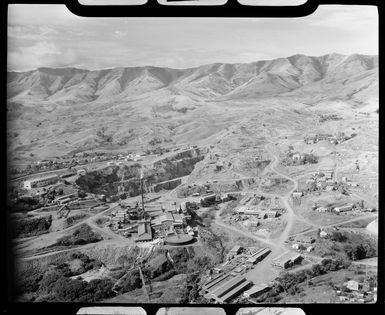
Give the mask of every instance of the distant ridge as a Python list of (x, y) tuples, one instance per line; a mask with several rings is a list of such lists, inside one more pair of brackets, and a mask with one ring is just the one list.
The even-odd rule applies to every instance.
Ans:
[(149, 66), (105, 69), (99, 70), (87, 70), (75, 68), (52, 68), (42, 67), (32, 71), (22, 72), (8, 72), (8, 99), (15, 101), (28, 102), (28, 97), (36, 101), (69, 102), (73, 103), (93, 101), (102, 98), (121, 95), (125, 97), (137, 95), (154, 90), (171, 87), (177, 90), (190, 91), (200, 96), (211, 98), (216, 97), (229, 99), (246, 98), (257, 98), (281, 94), (304, 88), (319, 81), (330, 84), (339, 80), (349, 80), (378, 68), (378, 56), (357, 54), (347, 55), (333, 53), (319, 57), (307, 56), (298, 54), (285, 58), (279, 58), (271, 60), (263, 60), (250, 63), (238, 63), (234, 64), (216, 63), (193, 68), (177, 69)]

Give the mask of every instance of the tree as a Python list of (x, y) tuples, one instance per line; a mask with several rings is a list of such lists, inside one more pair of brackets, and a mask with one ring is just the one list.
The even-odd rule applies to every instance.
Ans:
[(345, 242), (347, 240), (347, 236), (344, 234), (338, 231), (334, 231), (330, 237), (331, 240), (339, 242)]
[(86, 193), (82, 190), (79, 190), (78, 192), (78, 196), (79, 198), (83, 198), (86, 197)]

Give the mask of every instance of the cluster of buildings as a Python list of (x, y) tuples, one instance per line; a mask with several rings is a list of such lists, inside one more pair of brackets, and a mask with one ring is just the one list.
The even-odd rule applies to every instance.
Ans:
[(245, 297), (253, 297), (257, 294), (257, 290), (261, 294), (263, 290), (259, 289), (252, 282), (245, 279), (242, 274), (264, 259), (271, 251), (269, 248), (260, 248), (256, 250), (246, 249), (236, 244), (229, 252), (227, 256), (227, 261), (218, 267), (214, 268), (215, 274), (210, 280), (205, 283), (202, 287), (205, 294), (204, 297), (217, 303), (226, 303), (240, 296), (243, 292)]
[(142, 156), (146, 154), (139, 155), (141, 154), (133, 154), (131, 153), (126, 156), (120, 154), (115, 157), (113, 161), (109, 161), (107, 162), (107, 166), (119, 166), (124, 165), (124, 162), (133, 161), (137, 162), (142, 160)]
[(305, 250), (308, 252), (310, 252), (314, 250), (314, 245), (312, 245), (315, 241), (316, 240), (312, 237), (308, 236), (296, 236), (293, 242), (292, 247), (294, 249), (298, 251)]
[(281, 163), (284, 165), (301, 165), (309, 163), (313, 164), (318, 162), (318, 158), (312, 154), (304, 154), (297, 152), (292, 153), (290, 150), (287, 154), (286, 158), (283, 159)]
[(366, 281), (361, 283), (357, 281), (353, 280), (349, 280), (343, 284), (343, 288), (336, 288), (336, 293), (340, 302), (357, 303), (372, 303), (376, 302), (377, 298), (377, 287)]
[(231, 218), (232, 220), (237, 221), (243, 221), (242, 224), (246, 226), (252, 226), (257, 227), (262, 224), (262, 220), (270, 218), (276, 218), (280, 216), (285, 210), (284, 208), (272, 208), (269, 210), (262, 210), (255, 206), (242, 206), (232, 212), (237, 216)]
[(304, 142), (307, 144), (314, 144), (320, 141), (325, 140), (329, 141), (332, 144), (338, 144), (343, 142), (351, 138), (352, 137), (348, 137), (344, 132), (338, 132), (333, 135), (331, 134), (317, 134), (313, 136), (308, 136), (304, 138)]
[(306, 181), (307, 188), (308, 187), (312, 187), (315, 185), (316, 190), (317, 189), (323, 189), (326, 191), (330, 191), (334, 190), (335, 186), (335, 182), (333, 179), (334, 171), (332, 170), (327, 170), (323, 171), (319, 171), (313, 174), (312, 174), (311, 178)]
[(376, 209), (372, 207), (364, 207), (363, 205), (363, 201), (355, 203), (351, 203), (339, 206), (331, 207), (318, 206), (314, 205), (312, 209), (320, 213), (330, 212), (331, 213), (341, 214), (354, 211), (354, 213), (368, 212), (372, 212)]
[(352, 182), (351, 180), (347, 179), (348, 178), (344, 176), (341, 178), (341, 182), (347, 185), (348, 186), (353, 187), (357, 187), (360, 185), (356, 182)]
[(215, 301), (217, 303), (226, 303), (238, 296), (252, 285), (251, 281), (247, 280), (241, 275), (233, 277), (227, 274), (216, 277), (207, 283), (202, 287), (205, 293), (204, 297), (209, 300)]
[(271, 210), (267, 210), (265, 211), (257, 209), (257, 207), (251, 206), (242, 206), (235, 210), (235, 213), (242, 215), (256, 216), (258, 219), (275, 218), (279, 216), (280, 216), (280, 213), (285, 209), (281, 208), (272, 208)]
[(183, 203), (178, 209), (166, 211), (163, 207), (163, 213), (155, 218), (149, 218), (138, 204), (134, 208), (123, 204), (111, 215), (110, 226), (113, 230), (117, 230), (124, 233), (125, 236), (131, 236), (131, 233), (137, 233), (136, 242), (151, 241), (155, 238), (163, 238), (173, 236), (184, 235), (189, 236), (190, 241), (196, 234), (197, 230), (188, 225), (191, 220), (191, 214), (190, 203)]

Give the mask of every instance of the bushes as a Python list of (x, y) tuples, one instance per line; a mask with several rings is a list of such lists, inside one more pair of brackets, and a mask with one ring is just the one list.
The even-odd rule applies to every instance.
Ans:
[(72, 253), (70, 257), (71, 260), (80, 259), (82, 263), (82, 268), (77, 271), (77, 274), (80, 274), (88, 271), (94, 269), (98, 269), (102, 267), (102, 263), (98, 260), (92, 259), (87, 256), (87, 255), (80, 252), (74, 252), (76, 253)]
[(348, 237), (344, 234), (338, 231), (334, 231), (331, 235), (330, 238), (332, 241), (343, 242), (347, 241)]
[(85, 281), (67, 278), (57, 273), (51, 273), (44, 277), (40, 285), (42, 295), (38, 300), (41, 302), (45, 301), (66, 302), (94, 302), (104, 298), (110, 297), (114, 295), (112, 290), (113, 284), (111, 280), (107, 279), (100, 279), (92, 280), (88, 283)]
[(103, 239), (100, 235), (92, 231), (91, 227), (85, 224), (82, 224), (79, 228), (74, 231), (72, 235), (65, 236), (59, 239), (55, 245), (62, 246), (82, 245), (85, 244), (97, 242)]
[(40, 302), (94, 302), (98, 300), (112, 296), (114, 294), (112, 288), (113, 284), (111, 280), (103, 279), (93, 280), (88, 283), (78, 279), (70, 279), (69, 277), (82, 273), (94, 268), (98, 268), (102, 265), (100, 262), (90, 258), (86, 255), (81, 253), (73, 253), (70, 257), (71, 260), (80, 259), (84, 265), (74, 272), (70, 267), (69, 262), (65, 262), (58, 265), (49, 265), (46, 272), (43, 274), (39, 271), (30, 271), (26, 273), (18, 284), (19, 294), (24, 294), (31, 295), (31, 299)]
[(151, 280), (154, 281), (164, 281), (169, 279), (174, 276), (178, 274), (176, 270), (172, 269), (173, 270), (170, 270), (164, 273), (153, 279)]
[(119, 292), (122, 293), (128, 292), (142, 287), (142, 283), (139, 272), (136, 268), (128, 273), (124, 279), (120, 284), (119, 288), (118, 289)]
[(315, 155), (311, 154), (304, 154), (303, 163), (306, 164), (314, 164), (318, 163), (318, 159)]
[(35, 197), (31, 197), (23, 196), (25, 197), (17, 198), (16, 201), (12, 201), (8, 200), (8, 206), (12, 212), (26, 211), (30, 211), (38, 208), (44, 206), (44, 204), (40, 202), (40, 199)]
[(50, 215), (51, 216), (39, 217), (35, 218), (23, 219), (16, 221), (16, 223), (14, 227), (14, 230), (15, 236), (29, 236), (41, 234), (47, 232), (47, 231), (50, 227), (52, 222), (52, 216)]
[(311, 269), (306, 270), (293, 273), (284, 272), (276, 279), (276, 283), (272, 286), (271, 290), (260, 296), (257, 301), (260, 303), (273, 303), (277, 301), (281, 298), (280, 294), (284, 292), (288, 294), (294, 295), (303, 291), (303, 289), (298, 285), (308, 280), (308, 286), (313, 285), (313, 283), (310, 279), (317, 276), (324, 274), (330, 271), (334, 271), (348, 266), (345, 261), (339, 259), (335, 260), (329, 259), (323, 259), (320, 264), (313, 265)]
[(363, 244), (359, 244), (351, 244), (345, 245), (343, 249), (349, 259), (353, 260), (353, 261), (362, 259), (372, 257), (376, 255), (376, 250), (371, 244), (367, 243)]

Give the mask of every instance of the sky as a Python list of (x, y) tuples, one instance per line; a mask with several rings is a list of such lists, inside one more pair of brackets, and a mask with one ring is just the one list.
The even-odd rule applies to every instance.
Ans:
[(175, 68), (188, 68), (213, 63), (244, 63), (290, 56), (296, 54), (319, 56), (334, 52), (344, 54), (378, 54), (378, 15), (377, 8), (373, 6), (321, 6), (311, 15), (298, 18), (89, 18), (75, 16), (63, 5), (14, 5), (8, 6), (8, 71), (25, 71), (43, 67), (74, 67), (92, 70), (117, 67), (143, 66), (148, 65)]

